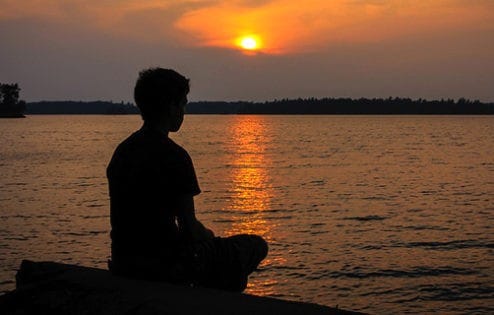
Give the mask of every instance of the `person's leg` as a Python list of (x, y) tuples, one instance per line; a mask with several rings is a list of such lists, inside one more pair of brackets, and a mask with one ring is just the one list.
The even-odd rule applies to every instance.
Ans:
[(267, 244), (261, 237), (254, 235), (235, 235), (235, 236), (224, 238), (217, 237), (213, 239), (196, 243), (192, 246), (191, 251), (195, 261), (194, 276), (197, 280), (198, 285), (232, 291), (242, 292), (246, 287), (248, 275), (255, 270), (261, 261), (266, 257), (268, 250)]
[(258, 266), (263, 259), (267, 256), (268, 250), (268, 246), (266, 242), (262, 237), (255, 235), (236, 235), (223, 239), (231, 246), (238, 257), (238, 261), (241, 266), (241, 269), (244, 274), (247, 275), (253, 272)]

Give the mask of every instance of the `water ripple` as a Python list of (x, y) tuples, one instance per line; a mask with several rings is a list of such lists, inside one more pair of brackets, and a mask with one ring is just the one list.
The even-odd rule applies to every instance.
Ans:
[(315, 273), (314, 275), (307, 276), (308, 279), (315, 280), (326, 277), (333, 278), (357, 278), (361, 279), (368, 278), (381, 278), (385, 277), (398, 278), (418, 278), (426, 276), (462, 275), (469, 275), (478, 274), (476, 270), (446, 266), (444, 267), (416, 267), (408, 270), (384, 269), (373, 271), (365, 271), (357, 267), (352, 271), (335, 271)]
[(371, 221), (380, 221), (385, 220), (388, 218), (386, 217), (375, 215), (369, 215), (367, 216), (363, 216), (345, 217), (341, 219), (344, 220), (351, 220), (364, 222)]
[(471, 248), (494, 248), (494, 243), (488, 243), (478, 240), (454, 240), (456, 241), (440, 242), (415, 242), (403, 243), (395, 247), (418, 248), (416, 247), (436, 250), (451, 250)]
[(398, 303), (420, 301), (450, 301), (473, 300), (491, 299), (494, 298), (494, 286), (487, 284), (474, 282), (470, 283), (465, 283), (448, 283), (439, 285), (435, 284), (429, 284), (411, 287), (402, 289), (405, 292), (416, 292), (412, 297), (398, 299), (392, 302)]

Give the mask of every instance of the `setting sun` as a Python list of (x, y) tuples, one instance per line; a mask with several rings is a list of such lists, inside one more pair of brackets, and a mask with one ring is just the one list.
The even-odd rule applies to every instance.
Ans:
[(258, 37), (256, 36), (244, 36), (246, 37), (242, 37), (237, 40), (237, 45), (241, 47), (243, 49), (252, 51), (257, 50), (260, 48), (260, 41)]

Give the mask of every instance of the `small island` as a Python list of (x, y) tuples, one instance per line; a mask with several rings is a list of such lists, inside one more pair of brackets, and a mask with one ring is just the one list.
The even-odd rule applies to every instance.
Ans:
[(18, 84), (4, 84), (0, 83), (0, 118), (24, 118), (24, 112), (26, 108), (26, 103), (19, 99), (19, 95), (20, 89)]

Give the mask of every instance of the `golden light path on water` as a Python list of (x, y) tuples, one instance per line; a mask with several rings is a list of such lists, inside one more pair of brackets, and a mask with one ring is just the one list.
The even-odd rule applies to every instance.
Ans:
[[(256, 234), (262, 236), (269, 244), (272, 239), (271, 231), (273, 227), (265, 218), (266, 212), (271, 206), (271, 201), (274, 196), (274, 191), (271, 184), (271, 179), (268, 171), (272, 162), (266, 154), (266, 144), (270, 142), (264, 118), (260, 116), (240, 116), (235, 122), (230, 129), (233, 138), (236, 142), (231, 178), (233, 195), (233, 200), (230, 208), (239, 213), (233, 217), (232, 227), (224, 232), (228, 236), (239, 234)], [(261, 281), (249, 281), (247, 289), (249, 293), (261, 295), (273, 294), (273, 286), (277, 283), (277, 279), (265, 279)], [(262, 262), (261, 267), (275, 263), (269, 256)], [(276, 264), (283, 263), (278, 256)]]

